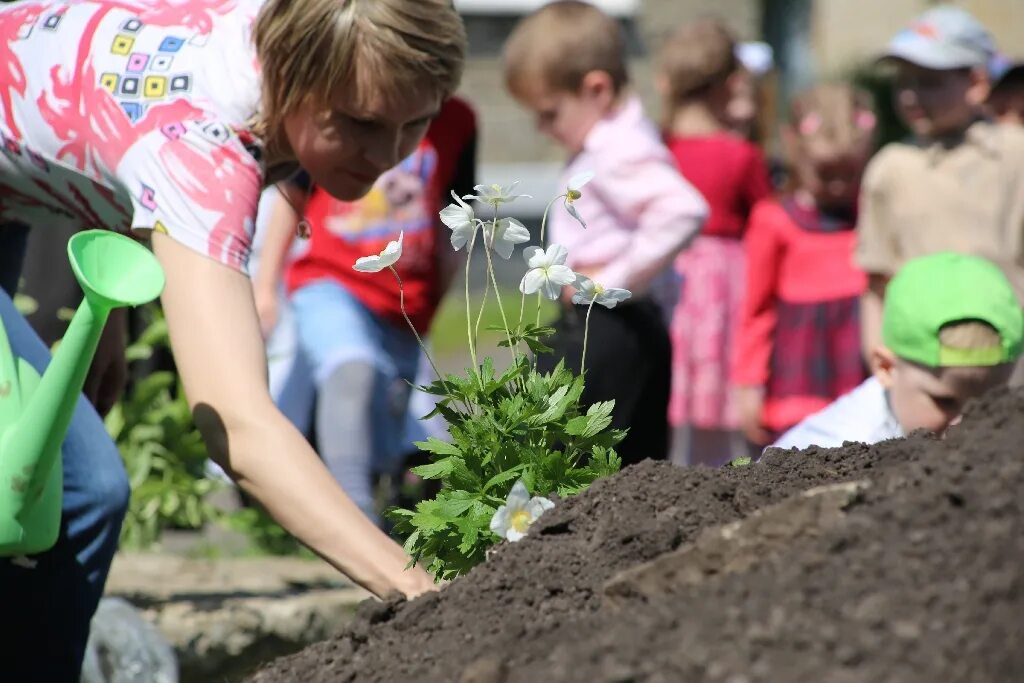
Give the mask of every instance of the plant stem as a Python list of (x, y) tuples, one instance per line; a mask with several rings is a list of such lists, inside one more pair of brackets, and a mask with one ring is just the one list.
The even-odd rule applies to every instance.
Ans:
[(524, 316), (525, 306), (525, 299), (526, 295), (524, 291), (521, 294), (521, 304), (519, 320), (518, 325), (519, 330), (522, 331), (523, 320)]
[[(542, 250), (546, 249), (545, 241), (547, 217), (550, 209), (556, 201), (565, 197), (565, 194), (554, 197), (546, 206), (542, 217), (542, 221), (540, 233), (540, 241), (539, 245)], [(538, 292), (536, 316), (536, 324), (539, 328), (542, 301), (540, 292)]]
[[(404, 303), (404, 283), (393, 266), (388, 266), (399, 285), (400, 301), (400, 308), (403, 316), (410, 329), (414, 335), (421, 349), (426, 357), (439, 381), (443, 384), (445, 384), (444, 380), (441, 374), (423, 341), (408, 315)], [(471, 413), (470, 406), (463, 402), (463, 408), (467, 416)]]
[[(495, 296), (506, 333), (510, 351), (512, 353), (514, 361), (518, 361), (518, 353), (517, 349), (513, 343), (511, 333), (496, 280), (491, 253), (491, 250), (486, 243), (486, 233), (485, 236), (485, 252), (487, 260), (487, 268), (489, 277), (495, 292)], [(496, 236), (497, 226), (497, 212), (495, 207), (495, 215), (492, 221), (491, 241), (492, 245)]]
[(471, 313), (469, 289), (469, 279), (471, 259), (476, 237), (475, 229), (473, 235), (469, 242), (467, 249), (467, 257), (466, 261), (464, 282), (465, 288), (465, 298), (467, 325), (467, 334), (471, 359), (473, 366), (473, 372), (478, 374), (479, 368), (476, 352), (476, 348), (473, 337), (472, 318)]
[(585, 365), (588, 340), (590, 315), (593, 308), (596, 297), (588, 304), (587, 314), (585, 320), (585, 327), (583, 347), (581, 362), (581, 367), (580, 376), (583, 377), (585, 372)]
[(474, 341), (478, 346), (479, 340), (479, 329), (490, 289), (490, 280), (485, 278), (485, 287), (480, 307), (475, 325), (474, 336)]
[(565, 193), (552, 199), (546, 206), (543, 214), (540, 235), (540, 248), (545, 250), (546, 246), (545, 244), (546, 224), (548, 214), (555, 201), (565, 198)]

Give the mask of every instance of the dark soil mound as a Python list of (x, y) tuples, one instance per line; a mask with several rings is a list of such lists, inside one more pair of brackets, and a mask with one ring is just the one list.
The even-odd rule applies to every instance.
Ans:
[[(407, 603), (366, 603), (349, 633), (270, 664), (251, 679), (255, 683), (287, 681), (453, 681), (487, 683), (542, 681), (717, 681), (732, 683), (771, 681), (945, 681), (1024, 681), (1024, 444), (1024, 392), (1002, 392), (974, 404), (961, 426), (945, 441), (921, 435), (877, 445), (771, 453), (755, 466), (729, 470), (681, 469), (649, 462), (626, 470), (546, 514), (522, 543), (501, 546), (490, 560), (439, 593)], [(829, 516), (790, 514), (812, 496), (795, 494), (826, 484), (857, 480), (865, 483)], [(742, 542), (756, 549), (742, 558), (729, 555)], [(615, 576), (619, 585), (605, 593), (605, 584)], [(719, 525), (745, 519), (722, 532)], [(761, 549), (766, 537), (777, 547)], [(646, 585), (633, 574), (647, 572)]]

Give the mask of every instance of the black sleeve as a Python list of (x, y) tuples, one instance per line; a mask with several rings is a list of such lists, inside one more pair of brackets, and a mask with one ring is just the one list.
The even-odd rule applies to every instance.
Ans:
[(450, 190), (460, 197), (472, 193), (474, 187), (477, 183), (477, 135), (475, 131), (467, 141), (460, 154), (451, 180)]

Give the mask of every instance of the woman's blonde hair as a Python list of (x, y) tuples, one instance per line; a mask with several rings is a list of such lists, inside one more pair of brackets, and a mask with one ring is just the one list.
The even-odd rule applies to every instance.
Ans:
[(270, 160), (289, 155), (283, 131), (283, 120), (309, 99), (325, 105), (340, 87), (351, 91), (354, 99), (378, 94), (385, 98), (397, 97), (411, 89), (432, 88), (443, 98), (455, 92), (461, 79), (466, 48), (465, 28), (450, 0), (268, 0), (261, 8), (252, 33), (263, 78), (261, 109), (253, 124), (254, 132), (264, 140)]

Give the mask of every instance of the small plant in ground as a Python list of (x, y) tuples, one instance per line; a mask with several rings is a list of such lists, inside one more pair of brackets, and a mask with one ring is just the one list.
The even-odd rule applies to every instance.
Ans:
[[(558, 199), (572, 216), (586, 227), (574, 204), (591, 175), (575, 177), (564, 192), (547, 204), (541, 226), (540, 246), (527, 246), (522, 253), (528, 269), (521, 282), (518, 318), (504, 303), (495, 276), (492, 253), (508, 260), (516, 247), (529, 241), (530, 234), (517, 219), (498, 217), (499, 206), (515, 200), (514, 187), (476, 186), (477, 194), (459, 197), (439, 214), (450, 230), (453, 249), (467, 248), (465, 276), (466, 334), (472, 366), (462, 375), (441, 376), (432, 360), (437, 380), (419, 389), (436, 397), (436, 408), (427, 418), (440, 413), (448, 423), (450, 441), (431, 438), (416, 445), (430, 456), (432, 462), (412, 469), (420, 477), (441, 482), (440, 493), (410, 509), (391, 508), (387, 514), (404, 537), (406, 551), (440, 580), (457, 577), (485, 559), (487, 550), (500, 540), (520, 540), (538, 515), (554, 505), (553, 496), (570, 496), (585, 490), (594, 480), (615, 473), (622, 465), (613, 448), (625, 435), (624, 431), (611, 429), (613, 402), (600, 402), (583, 409), (579, 403), (584, 388), (587, 335), (585, 331), (581, 374), (577, 376), (560, 362), (549, 374), (537, 371), (535, 355), (551, 351), (543, 342), (554, 330), (539, 323), (543, 298), (558, 300), (565, 285), (576, 286), (573, 302), (587, 306), (587, 328), (594, 303), (610, 308), (629, 297), (629, 291), (604, 287), (565, 266), (567, 251), (558, 244), (543, 244), (548, 212)], [(491, 357), (477, 359), (477, 342), (488, 293), (493, 292), (502, 325), (496, 327), (509, 354), (508, 367), (499, 370)], [(474, 315), (470, 308), (469, 276), (473, 247), (482, 237), (488, 277), (480, 310)], [(402, 236), (377, 255), (360, 258), (353, 268), (366, 272), (389, 270), (399, 282), (400, 296), (404, 297), (401, 279), (394, 267), (402, 255)], [(477, 218), (468, 198), (492, 207), (491, 219)], [(527, 295), (537, 296), (537, 308), (527, 317)]]

